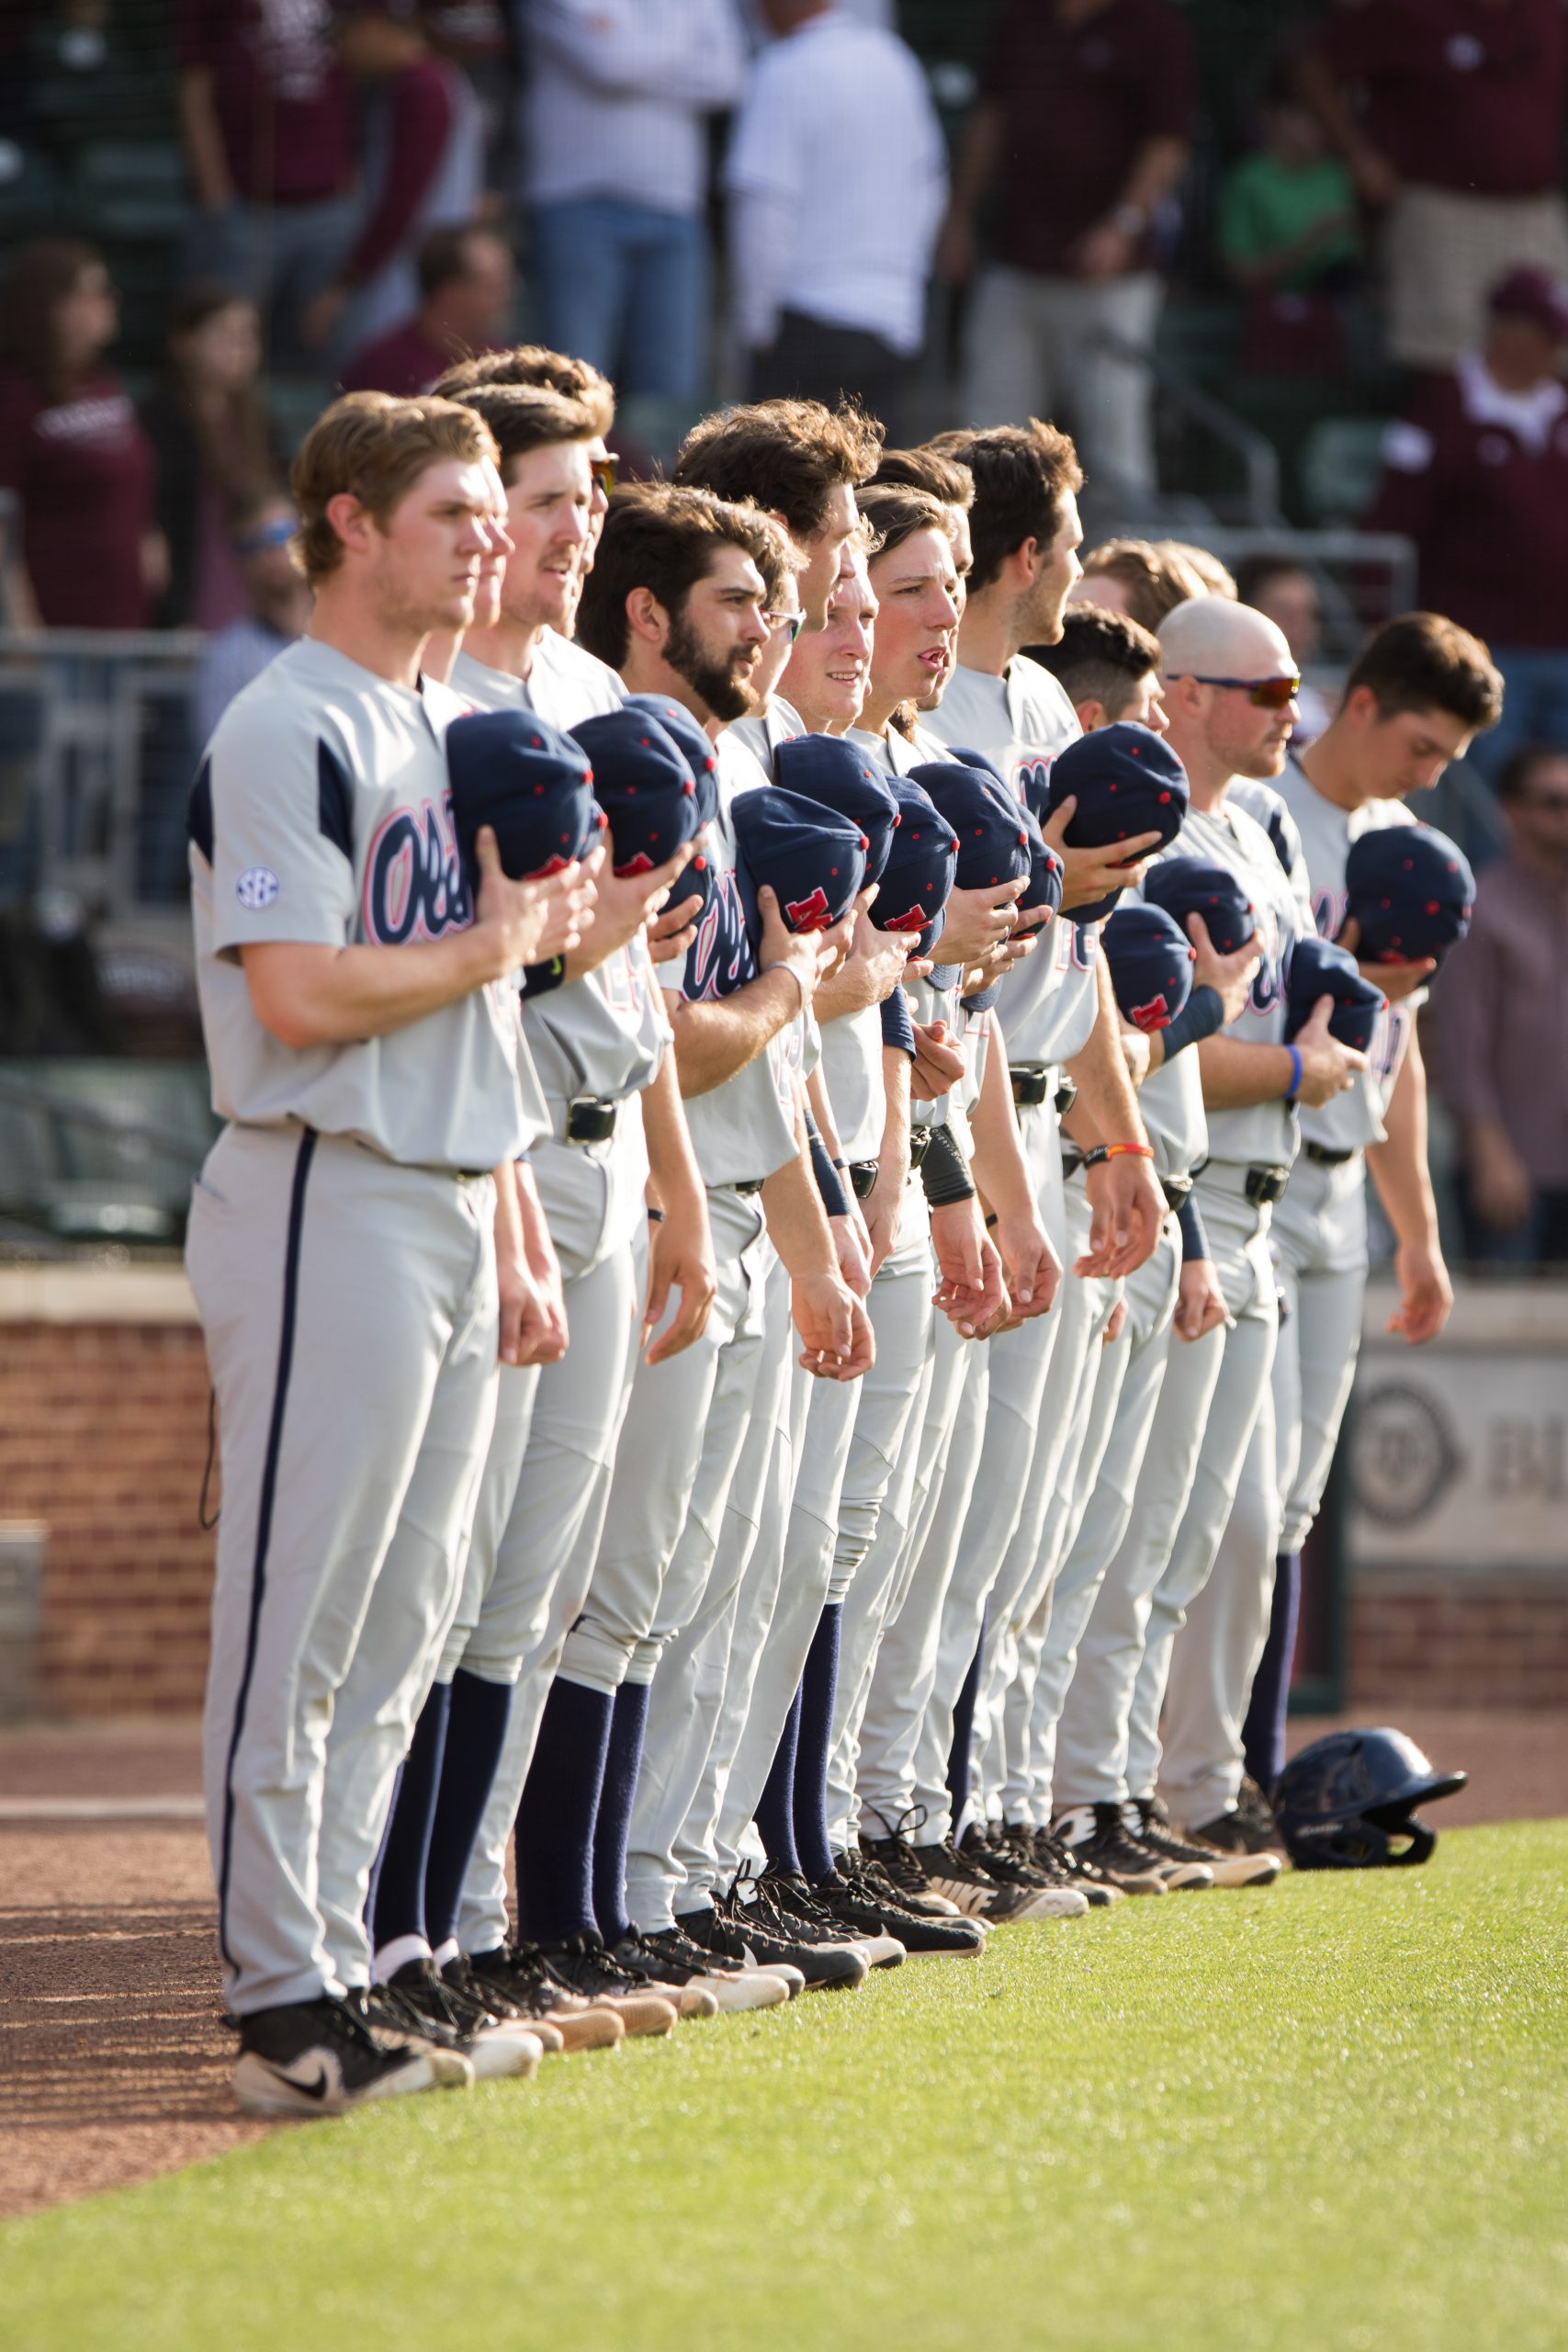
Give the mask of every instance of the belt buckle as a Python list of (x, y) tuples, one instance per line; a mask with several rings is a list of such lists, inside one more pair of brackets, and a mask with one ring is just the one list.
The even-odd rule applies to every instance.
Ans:
[(1192, 1186), (1190, 1178), (1168, 1177), (1160, 1180), (1168, 1207), (1171, 1211), (1179, 1210), (1190, 1193)]
[(1055, 1107), (1058, 1117), (1065, 1117), (1075, 1105), (1078, 1091), (1076, 1080), (1067, 1076), (1063, 1076), (1058, 1081), (1055, 1100)]
[(1256, 1205), (1275, 1204), (1282, 1197), (1288, 1182), (1289, 1170), (1276, 1167), (1253, 1167), (1248, 1170), (1246, 1184), (1246, 1198)]
[(930, 1126), (922, 1125), (912, 1127), (909, 1139), (909, 1162), (911, 1170), (918, 1170), (921, 1166), (929, 1149), (931, 1131)]
[(615, 1131), (617, 1115), (617, 1105), (593, 1097), (579, 1097), (568, 1105), (564, 1133), (566, 1142), (581, 1145), (599, 1143), (608, 1140)]
[(878, 1162), (873, 1159), (850, 1164), (848, 1171), (853, 1194), (859, 1200), (866, 1199), (874, 1188), (880, 1172)]
[(1049, 1089), (1049, 1066), (1043, 1063), (1027, 1063), (1009, 1066), (1012, 1095), (1015, 1105), (1025, 1107), (1039, 1106), (1046, 1101)]

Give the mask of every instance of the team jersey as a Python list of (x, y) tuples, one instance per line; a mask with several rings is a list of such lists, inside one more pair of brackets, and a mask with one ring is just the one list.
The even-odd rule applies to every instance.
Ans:
[[(1282, 1044), (1286, 1016), (1285, 977), (1294, 942), (1313, 930), (1304, 881), (1287, 876), (1264, 827), (1228, 797), (1209, 811), (1190, 808), (1175, 841), (1159, 855), (1195, 857), (1227, 867), (1242, 881), (1253, 904), (1261, 962), (1242, 1012), (1220, 1034), (1243, 1044)], [(1300, 1144), (1296, 1116), (1282, 1097), (1255, 1105), (1207, 1111), (1209, 1155), (1213, 1161), (1289, 1168)]]
[(297, 1120), (329, 1134), (353, 1137), (400, 1163), (478, 1170), (525, 1152), (537, 1129), (540, 1108), (517, 1021), (515, 980), (491, 983), (438, 1012), (379, 1037), (299, 1048), (282, 1046), (255, 1017), (241, 962), (243, 948), (263, 943), (400, 946), (434, 941), (470, 927), (475, 918), (451, 820), (444, 733), (464, 705), (446, 689), (428, 681), (417, 691), (383, 679), (330, 647), (307, 638), (288, 648), (230, 705), (209, 742), (191, 799), (189, 860), (202, 1016), (216, 1112), (230, 1121), (268, 1126)]
[[(1082, 733), (1072, 705), (1060, 683), (1038, 663), (1017, 655), (1001, 677), (959, 666), (926, 724), (947, 748), (980, 750), (995, 762), (1022, 801), (1031, 783), (1043, 783), (1057, 755)], [(1098, 1013), (1098, 931), (1057, 916), (1040, 937), (1034, 952), (1004, 978), (996, 1007), (1010, 1058), (1020, 1061), (1065, 1062), (1087, 1046)]]
[(550, 724), (569, 730), (587, 718), (621, 707), (626, 693), (615, 673), (593, 657), (547, 629), (537, 639), (528, 678), (522, 680), (485, 664), (466, 650), (458, 650), (449, 684), (467, 707), (484, 710), (529, 709)]
[(777, 695), (771, 698), (765, 713), (734, 721), (728, 731), (751, 753), (771, 781), (776, 781), (773, 767), (774, 753), (781, 743), (797, 739), (808, 731), (793, 707)]
[[(687, 1123), (704, 1183), (712, 1188), (768, 1177), (797, 1154), (796, 1106), (798, 1084), (807, 1061), (807, 1021), (796, 1014), (752, 1061), (718, 1087), (684, 1100)], [(730, 810), (736, 796), (768, 781), (752, 754), (727, 729), (716, 740), (719, 811), (708, 832), (707, 850), (714, 887), (682, 970), (677, 994), (687, 1002), (716, 1001), (758, 977), (736, 876), (736, 842)]]
[[(1314, 920), (1320, 935), (1334, 940), (1344, 922), (1347, 910), (1346, 864), (1349, 845), (1365, 832), (1416, 821), (1400, 800), (1368, 801), (1353, 811), (1341, 808), (1315, 789), (1300, 764), (1290, 759), (1277, 786), (1300, 836)], [(1357, 1073), (1350, 1087), (1326, 1105), (1300, 1112), (1303, 1138), (1332, 1150), (1357, 1148), (1386, 1139), (1383, 1120), (1425, 991), (1389, 1006), (1378, 1019), (1368, 1055), (1367, 1069)]]

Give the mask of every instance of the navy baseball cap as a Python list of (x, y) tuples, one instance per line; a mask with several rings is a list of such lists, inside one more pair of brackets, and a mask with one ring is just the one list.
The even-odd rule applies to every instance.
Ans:
[(1193, 857), (1179, 856), (1155, 862), (1142, 882), (1145, 899), (1169, 913), (1185, 938), (1188, 918), (1195, 912), (1202, 918), (1216, 953), (1224, 956), (1234, 953), (1252, 939), (1256, 929), (1253, 904), (1236, 876), (1227, 867)]
[[(686, 758), (696, 787), (699, 831), (715, 822), (719, 811), (718, 761), (713, 743), (694, 716), (669, 695), (640, 694), (627, 696), (625, 707), (648, 713), (658, 721)], [(681, 901), (694, 896), (701, 898), (703, 912), (712, 900), (716, 876), (713, 862), (700, 847), (679, 877), (675, 892)]]
[(591, 717), (570, 731), (591, 763), (592, 791), (609, 823), (612, 869), (617, 876), (635, 876), (665, 864), (697, 835), (700, 822), (695, 783), (686, 756), (660, 723), (646, 712), (624, 707)]
[(1330, 1035), (1342, 1045), (1363, 1053), (1368, 1051), (1386, 1000), (1380, 989), (1363, 977), (1353, 956), (1333, 943), (1314, 935), (1298, 940), (1291, 955), (1287, 978), (1286, 1039), (1293, 1038), (1308, 1020), (1317, 1001), (1326, 994), (1335, 1000), (1328, 1024)]
[(1031, 848), (1020, 803), (982, 769), (956, 761), (923, 763), (911, 770), (908, 776), (925, 792), (952, 826), (959, 840), (954, 888), (965, 890), (981, 890), (1031, 877)]
[(1190, 995), (1195, 952), (1172, 916), (1159, 907), (1136, 899), (1115, 909), (1100, 935), (1119, 1007), (1124, 1018), (1146, 1035), (1164, 1028), (1183, 1010)]
[(814, 733), (780, 742), (774, 753), (774, 777), (779, 788), (818, 802), (858, 828), (866, 840), (865, 882), (879, 883), (899, 819), (897, 806), (884, 773), (845, 740)]
[(1029, 845), (1031, 859), (1030, 880), (1016, 908), (1021, 914), (1044, 908), (1053, 918), (1060, 912), (1065, 877), (1063, 861), (1044, 841), (1034, 813), (1020, 804), (1019, 814)]
[[(1077, 802), (1065, 838), (1073, 848), (1105, 848), (1146, 831), (1158, 833), (1157, 848), (1174, 841), (1189, 810), (1189, 784), (1183, 764), (1160, 735), (1136, 722), (1120, 720), (1072, 741), (1054, 761), (1045, 787), (1045, 822), (1069, 796)], [(1110, 912), (1121, 895), (1118, 889), (1094, 904), (1072, 909), (1074, 922), (1089, 923)]]
[(852, 822), (835, 818), (818, 802), (768, 785), (739, 794), (730, 807), (738, 850), (738, 878), (748, 931), (755, 947), (761, 937), (757, 892), (764, 886), (773, 888), (785, 926), (795, 934), (829, 929), (848, 912), (865, 880), (866, 838)]
[(1349, 847), (1346, 867), (1348, 914), (1359, 924), (1358, 956), (1370, 962), (1400, 963), (1439, 957), (1468, 931), (1474, 895), (1474, 875), (1458, 844), (1436, 828), (1416, 823), (1381, 828), (1362, 833)]
[(525, 709), (470, 713), (454, 721), (446, 732), (446, 747), (453, 821), (465, 875), (476, 906), (479, 877), (475, 844), (478, 832), (486, 824), (493, 828), (503, 871), (515, 881), (547, 876), (586, 855), (598, 840), (606, 821), (592, 795), (590, 761), (571, 737)]
[(954, 881), (958, 847), (957, 835), (925, 792), (907, 777), (889, 779), (901, 820), (892, 842), (871, 918), (877, 929), (908, 937), (911, 958), (927, 957), (941, 931), (945, 907)]

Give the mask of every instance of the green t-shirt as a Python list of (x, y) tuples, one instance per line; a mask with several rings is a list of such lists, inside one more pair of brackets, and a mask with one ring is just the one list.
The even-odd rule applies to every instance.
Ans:
[[(1304, 235), (1320, 220), (1353, 209), (1353, 185), (1344, 164), (1329, 156), (1304, 169), (1288, 169), (1266, 153), (1255, 153), (1237, 164), (1227, 175), (1221, 197), (1219, 225), (1220, 249), (1229, 261), (1256, 262)], [(1319, 244), (1309, 257), (1276, 282), (1292, 290), (1310, 289), (1331, 266), (1359, 257), (1360, 239), (1352, 221)]]

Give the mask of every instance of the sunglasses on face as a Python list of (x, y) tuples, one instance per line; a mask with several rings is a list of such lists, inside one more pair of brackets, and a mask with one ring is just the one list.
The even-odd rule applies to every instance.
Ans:
[(1244, 693), (1252, 706), (1264, 709), (1282, 710), (1299, 693), (1302, 682), (1299, 675), (1256, 680), (1191, 673), (1194, 682), (1220, 688)]
[(797, 640), (804, 625), (805, 614), (770, 611), (764, 614), (764, 617), (771, 632), (775, 636), (787, 629), (791, 646)]
[(591, 460), (591, 470), (595, 485), (607, 500), (617, 486), (621, 461), (616, 453), (606, 453), (604, 457)]

